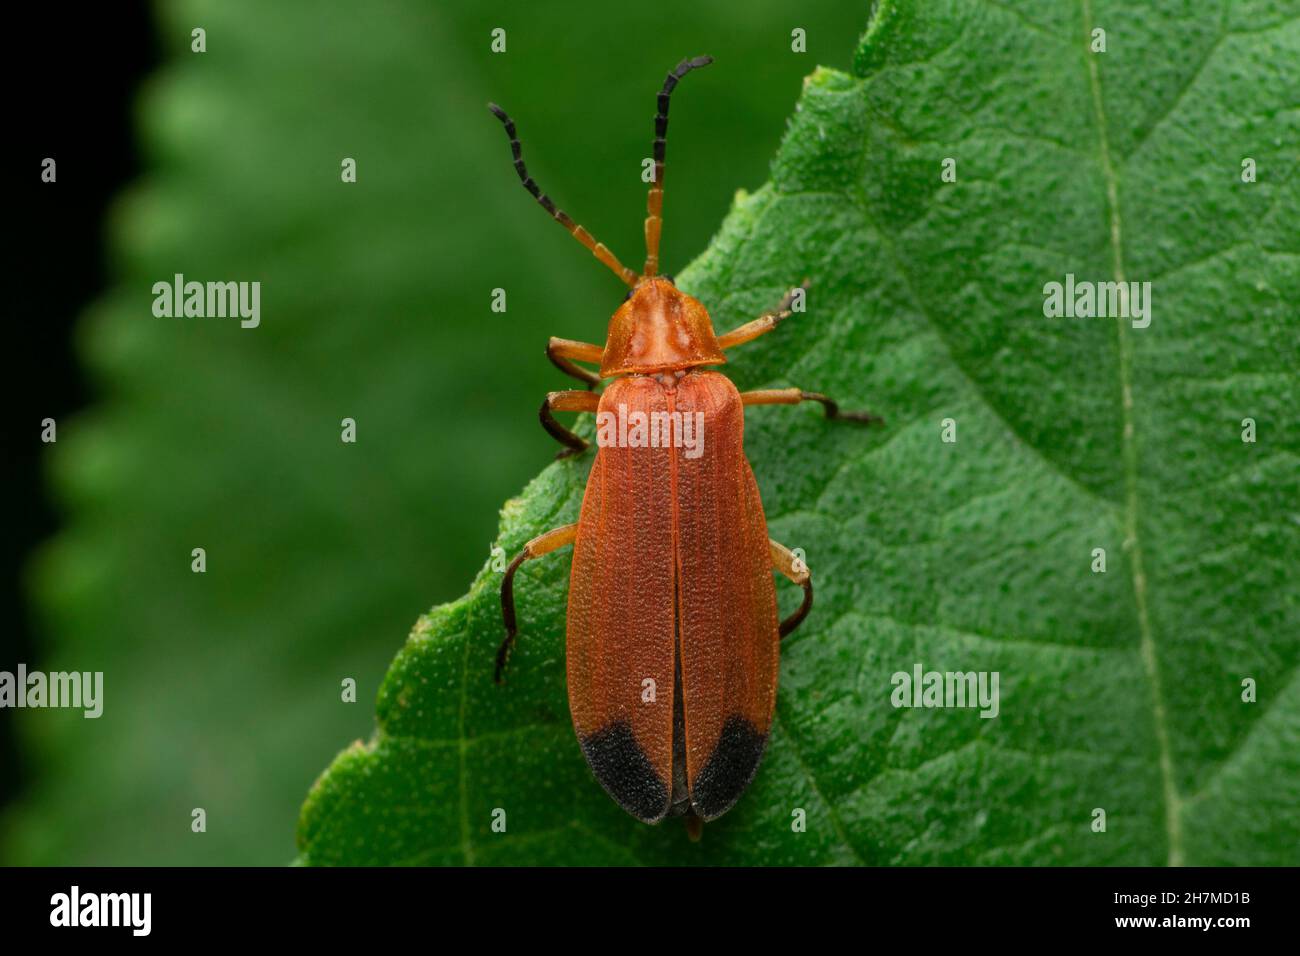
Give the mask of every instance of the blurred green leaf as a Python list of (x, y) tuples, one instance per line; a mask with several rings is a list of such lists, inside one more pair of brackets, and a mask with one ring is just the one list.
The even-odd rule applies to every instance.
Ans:
[[(738, 352), (729, 370), (741, 387), (800, 385), (885, 414), (886, 431), (839, 429), (808, 408), (754, 410), (746, 437), (775, 538), (805, 549), (819, 589), (815, 613), (784, 649), (777, 723), (753, 788), (693, 846), (679, 826), (643, 827), (610, 802), (585, 767), (568, 720), (563, 667), (565, 556), (528, 563), (515, 583), (522, 630), (506, 687), (492, 685), (500, 575), (485, 567), (467, 596), (421, 618), (382, 685), (376, 737), (341, 754), (309, 794), (298, 829), (302, 863), (520, 863), (1297, 864), (1300, 796), (1300, 618), (1292, 576), (1300, 562), (1300, 488), (1295, 424), (1300, 200), (1291, 177), (1298, 157), (1300, 25), (1281, 0), (1230, 4), (1209, 13), (1178, 1), (880, 0), (852, 73), (814, 72), (764, 188), (738, 201), (711, 247), (678, 281), (712, 308), (719, 330), (757, 315), (802, 275), (814, 278), (809, 312)], [(500, 541), (506, 552), (577, 514), (590, 457), (551, 465), (503, 510)], [(1000, 672), (1000, 714), (891, 708), (892, 673), (926, 670)], [(1045, 282), (1078, 280), (1152, 282), (1152, 323), (1043, 316)], [(1095, 26), (1109, 31), (1106, 53), (1088, 52)], [(1259, 182), (1241, 181), (1242, 158), (1257, 161)], [(493, 809), (507, 811), (507, 833), (491, 832)], [(791, 832), (793, 809), (807, 810), (807, 832)], [(1243, 418), (1256, 420), (1258, 442), (1242, 442)], [(1093, 548), (1106, 549), (1106, 573), (1092, 572)], [(957, 159), (957, 182), (940, 180), (947, 157)], [(940, 441), (943, 420), (956, 422), (957, 442)], [(1092, 832), (1095, 808), (1106, 810), (1106, 832)], [(1258, 685), (1258, 702), (1242, 701), (1247, 677)]]
[[(481, 3), (408, 0), (364, 8), (336, 0), (170, 0), (157, 6), (165, 65), (144, 88), (137, 108), (147, 175), (119, 201), (108, 235), (117, 283), (81, 322), (79, 348), (101, 398), (88, 412), (60, 426), (50, 470), (66, 527), (32, 566), (31, 585), (51, 642), (33, 667), (105, 671), (105, 715), (95, 722), (70, 712), (24, 711), (16, 716), (28, 758), (28, 793), (2, 820), (5, 862), (51, 864), (282, 863), (293, 855), (293, 825), (305, 789), (344, 741), (369, 734), (371, 702), (401, 634), (424, 607), (460, 594), (491, 548), (498, 505), (554, 453), (535, 416), (539, 398), (557, 379), (541, 354), (548, 334), (599, 337), (621, 288), (533, 205), (519, 187), (488, 99), (507, 104), (518, 118), (533, 173), (552, 195), (621, 255), (637, 254), (644, 204), (640, 159), (651, 149), (654, 96), (665, 72), (683, 56), (711, 52), (719, 61), (677, 108), (665, 260), (673, 270), (707, 242), (737, 185), (759, 185), (803, 76), (817, 55), (841, 56), (862, 12), (832, 0), (802, 6), (810, 54), (790, 54), (787, 3), (757, 0), (735, 12), (686, 0), (614, 6), (589, 0), (490, 8)], [(190, 279), (262, 281), (262, 326), (248, 331), (225, 319), (155, 319), (150, 287), (180, 271)], [(490, 53), (490, 30), (508, 29), (508, 54)], [(190, 573), (191, 548), (207, 548), (207, 574)], [(357, 419), (358, 444), (340, 443), (342, 418)], [(339, 700), (343, 678), (357, 679), (359, 704)], [(489, 311), (495, 287), (508, 289), (508, 314)], [(207, 809), (207, 833), (190, 833), (192, 808)], [(342, 158), (357, 159), (358, 182), (341, 183)], [(190, 31), (205, 27), (207, 53), (190, 52)]]

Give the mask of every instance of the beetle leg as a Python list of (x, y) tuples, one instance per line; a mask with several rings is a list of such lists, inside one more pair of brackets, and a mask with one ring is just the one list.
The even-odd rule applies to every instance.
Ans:
[(596, 345), (552, 336), (549, 341), (546, 352), (548, 358), (561, 372), (587, 384), (588, 391), (600, 384), (601, 378), (598, 374), (573, 364), (573, 360), (600, 364), (604, 350)]
[(787, 293), (774, 311), (765, 314), (718, 337), (717, 341), (720, 348), (724, 350), (750, 341), (772, 330), (780, 323), (793, 314), (791, 309), (797, 290), (808, 290), (810, 283), (806, 278), (799, 286)]
[(840, 409), (838, 403), (824, 394), (805, 391), (797, 388), (769, 389), (744, 392), (739, 395), (743, 405), (797, 404), (806, 401), (814, 401), (822, 404), (827, 419), (854, 421), (866, 424), (884, 424), (884, 419), (867, 411), (845, 411)]
[(539, 418), (542, 425), (549, 434), (567, 448), (556, 455), (557, 460), (582, 452), (588, 447), (588, 442), (560, 424), (553, 416), (552, 411), (595, 412), (599, 403), (599, 396), (592, 392), (580, 390), (565, 390), (549, 393), (539, 409)]
[(811, 609), (813, 601), (813, 592), (810, 571), (794, 554), (791, 550), (774, 540), (769, 539), (770, 551), (774, 568), (794, 583), (802, 587), (804, 596), (800, 607), (780, 624), (779, 634), (782, 639), (795, 630), (807, 616)]
[(574, 542), (577, 532), (577, 523), (572, 523), (549, 531), (530, 540), (507, 568), (502, 583), (500, 595), (501, 599), (503, 623), (506, 631), (506, 636), (497, 650), (494, 679), (497, 684), (501, 683), (503, 670), (517, 634), (517, 625), (513, 594), (513, 577), (519, 566), (528, 560), (540, 557)]

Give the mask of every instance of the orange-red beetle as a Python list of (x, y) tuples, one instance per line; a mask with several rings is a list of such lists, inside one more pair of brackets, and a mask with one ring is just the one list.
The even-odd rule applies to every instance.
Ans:
[[(556, 206), (527, 174), (513, 122), (497, 105), (488, 104), (509, 135), (515, 166), (523, 185), (557, 221), (632, 288), (610, 321), (605, 347), (552, 337), (546, 351), (553, 364), (588, 388), (549, 393), (540, 410), (542, 425), (566, 447), (559, 458), (582, 452), (588, 443), (555, 421), (553, 411), (597, 412), (597, 449), (578, 521), (530, 540), (506, 571), (500, 592), (506, 633), (495, 663), (498, 683), (517, 632), (512, 590), (514, 574), (523, 562), (573, 543), (567, 623), (567, 688), (575, 730), (591, 770), (613, 799), (636, 818), (652, 824), (670, 815), (685, 817), (692, 835), (734, 805), (757, 771), (775, 707), (780, 639), (802, 622), (813, 604), (810, 574), (788, 548), (769, 539), (758, 489), (743, 450), (743, 406), (819, 401), (830, 418), (881, 421), (867, 413), (843, 413), (827, 396), (791, 388), (740, 393), (727, 377), (706, 367), (725, 363), (724, 350), (765, 334), (791, 314), (791, 303), (806, 285), (791, 292), (776, 310), (717, 338), (705, 307), (657, 272), (669, 95), (685, 74), (712, 61), (700, 57), (682, 61), (667, 77), (658, 98), (654, 163), (645, 228), (647, 257), (643, 274), (635, 274)], [(804, 588), (804, 600), (796, 612), (779, 624), (773, 568)], [(601, 395), (591, 390), (607, 378), (614, 379)], [(573, 363), (599, 363), (598, 374)]]

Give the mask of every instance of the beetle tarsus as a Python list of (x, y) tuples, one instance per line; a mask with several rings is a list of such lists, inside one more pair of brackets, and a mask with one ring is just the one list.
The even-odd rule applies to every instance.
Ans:
[(803, 391), (801, 395), (802, 400), (819, 402), (823, 406), (826, 418), (830, 420), (841, 420), (858, 422), (864, 424), (884, 424), (883, 418), (867, 411), (842, 411), (836, 401), (820, 393)]
[(503, 683), (503, 674), (506, 663), (515, 638), (515, 633), (511, 630), (502, 642), (497, 651), (494, 675), (494, 682), (499, 685)]
[(501, 684), (504, 668), (517, 633), (517, 623), (513, 595), (513, 583), (514, 575), (518, 568), (529, 557), (527, 547), (514, 558), (504, 574), (500, 594), (503, 626), (507, 634), (497, 650), (494, 683)]
[(580, 448), (571, 447), (563, 449), (555, 455), (555, 460), (560, 461), (580, 454), (585, 451), (590, 446), (585, 440)]
[(807, 292), (810, 288), (811, 283), (809, 279), (805, 278), (798, 286), (792, 289), (786, 294), (778, 305), (773, 314), (778, 323), (793, 314), (792, 308), (796, 295), (799, 291)]
[(573, 393), (551, 393), (543, 402), (539, 410), (539, 420), (543, 427), (552, 437), (566, 447), (556, 455), (556, 461), (585, 451), (590, 446), (588, 442), (560, 424), (552, 414), (551, 403), (554, 396)]
[(810, 613), (813, 603), (813, 589), (811, 576), (808, 576), (801, 584), (804, 594), (800, 607), (779, 625), (779, 637), (783, 639), (795, 630)]
[(867, 411), (838, 411), (835, 415), (826, 415), (829, 419), (836, 420), (851, 421), (869, 425), (873, 424), (884, 425), (885, 421), (882, 417)]

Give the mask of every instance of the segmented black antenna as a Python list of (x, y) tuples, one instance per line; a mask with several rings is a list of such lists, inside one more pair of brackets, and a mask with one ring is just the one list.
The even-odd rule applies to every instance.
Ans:
[(645, 276), (650, 277), (657, 273), (659, 262), (659, 250), (662, 221), (663, 184), (666, 148), (666, 138), (670, 97), (678, 82), (690, 71), (709, 65), (713, 60), (709, 55), (682, 60), (667, 76), (658, 95), (658, 111), (655, 121), (655, 138), (653, 147), (654, 177), (647, 199), (647, 218), (645, 224), (645, 232), (647, 255), (644, 271)]
[(633, 271), (625, 267), (604, 244), (599, 242), (584, 228), (576, 223), (545, 194), (528, 174), (522, 155), (521, 145), (517, 137), (515, 125), (502, 108), (490, 102), (487, 107), (502, 123), (509, 138), (516, 171), (523, 186), (557, 222), (593, 253), (595, 257), (617, 274), (621, 280), (630, 286), (635, 286), (638, 277)]

